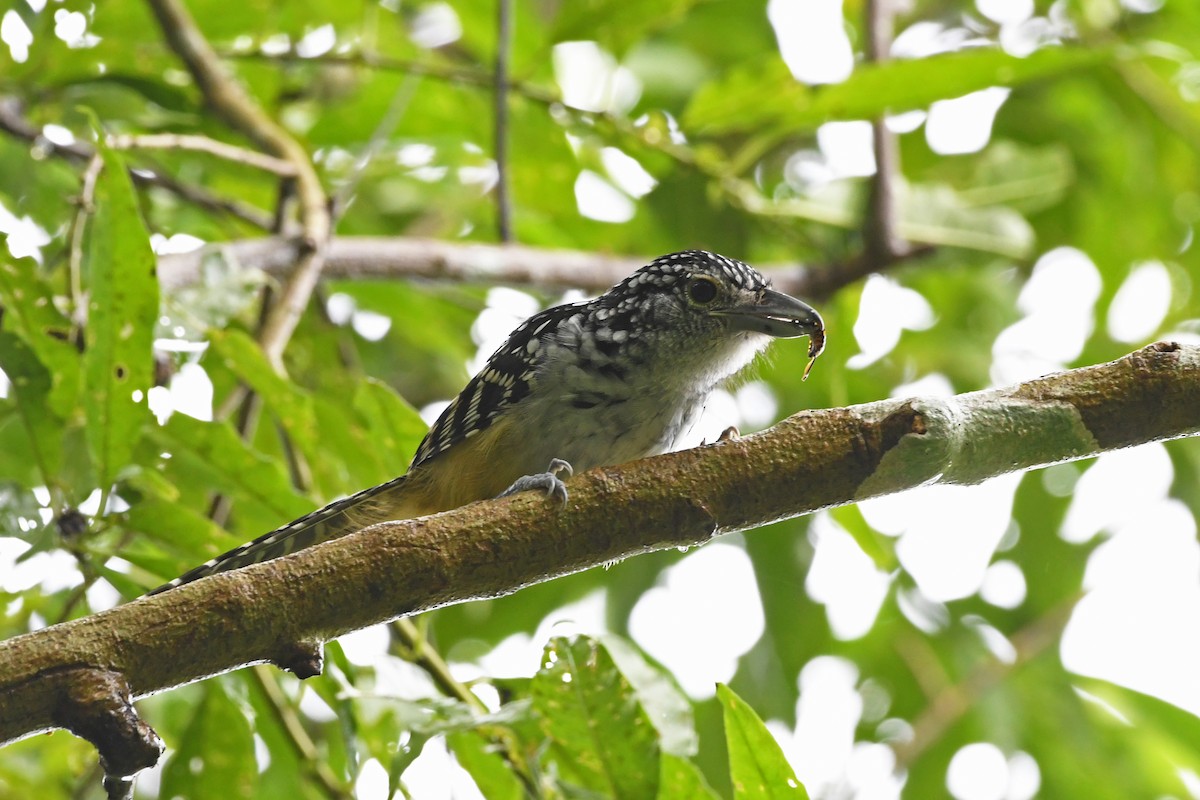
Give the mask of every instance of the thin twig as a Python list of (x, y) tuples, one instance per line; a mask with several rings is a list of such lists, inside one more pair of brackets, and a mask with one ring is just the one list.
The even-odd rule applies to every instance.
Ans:
[[(406, 651), (405, 658), (428, 674), (435, 685), (443, 694), (459, 701), (481, 714), (490, 712), (485, 703), (465, 685), (453, 676), (448, 665), (437, 650), (431, 645), (416, 624), (408, 617), (401, 617), (390, 624), (390, 630)], [(511, 732), (499, 726), (489, 725), (482, 727), (480, 732), (494, 741), (500, 748), (503, 756), (531, 796), (538, 796), (537, 783), (529, 766)]]
[(306, 730), (291, 704), (279, 685), (277, 676), (264, 666), (258, 664), (248, 672), (253, 683), (262, 693), (276, 721), (286, 733), (285, 738), (291, 743), (300, 766), (314, 778), (325, 795), (332, 798), (349, 798), (354, 796), (335, 776)]
[[(1013, 635), (1010, 640), (1016, 655), (1010, 663), (989, 656), (961, 682), (945, 686), (934, 694), (925, 709), (913, 722), (911, 736), (905, 740), (892, 743), (898, 771), (902, 771), (940, 739), (953, 725), (973, 708), (982, 696), (1056, 643), (1059, 639), (1075, 607), (1082, 596), (1076, 595), (1063, 602)], [(920, 659), (915, 674), (928, 673), (928, 669), (918, 666), (925, 659)], [(929, 692), (928, 677), (921, 684)], [(901, 657), (908, 657), (907, 650), (901, 650)]]
[(94, 211), (94, 195), (97, 180), (104, 163), (98, 155), (94, 155), (89, 161), (82, 178), (82, 187), (78, 202), (78, 209), (73, 222), (68, 262), (69, 268), (69, 283), (71, 295), (72, 317), (74, 322), (81, 325), (86, 322), (86, 305), (82, 285), (83, 240), (88, 220)]
[(512, 208), (508, 170), (508, 102), (509, 62), (512, 34), (512, 0), (497, 0), (497, 42), (493, 78), (494, 140), (493, 144), (497, 173), (495, 192), (497, 219), (497, 233), (499, 241), (507, 243), (512, 241)]
[(295, 168), (296, 193), (300, 203), (300, 216), (304, 248), (259, 337), (259, 341), (269, 361), (278, 372), (283, 373), (283, 352), (310, 299), (319, 278), (331, 232), (332, 222), (326, 194), (310, 158), (302, 145), (264, 111), (228, 73), (180, 0), (148, 0), (169, 45), (188, 69), (209, 106), (225, 121), (275, 156), (291, 163)]
[[(879, 118), (872, 121), (873, 149), (876, 165), (875, 175), (870, 183), (863, 232), (865, 254), (871, 262), (886, 264), (908, 255), (910, 247), (898, 237), (898, 215), (895, 197), (895, 181), (900, 174), (899, 153), (896, 136), (887, 126), (885, 119)], [(867, 0), (865, 8), (866, 22), (866, 57), (869, 62), (880, 62), (888, 59), (893, 37), (894, 0)]]
[(193, 134), (145, 134), (141, 135), (118, 135), (107, 138), (109, 146), (119, 150), (136, 149), (185, 150), (206, 153), (231, 162), (242, 164), (273, 173), (280, 176), (289, 177), (296, 175), (296, 167), (290, 162), (234, 145), (216, 140), (206, 136)]
[[(261, 210), (247, 204), (214, 195), (199, 187), (182, 183), (160, 171), (130, 166), (130, 176), (139, 186), (149, 186), (161, 188), (196, 206), (232, 216), (263, 230), (270, 230), (270, 216)], [(40, 131), (23, 116), (19, 99), (9, 96), (0, 96), (0, 129), (14, 137), (31, 143), (40, 154), (82, 163), (90, 161), (95, 155), (94, 148), (81, 142), (59, 145), (45, 138)]]
[(332, 203), (334, 214), (340, 217), (352, 201), (355, 192), (368, 166), (377, 157), (400, 123), (419, 83), (419, 77), (412, 74), (404, 76), (400, 87), (393, 96), (388, 108), (382, 116), (364, 150), (359, 154), (352, 173), (338, 189)]

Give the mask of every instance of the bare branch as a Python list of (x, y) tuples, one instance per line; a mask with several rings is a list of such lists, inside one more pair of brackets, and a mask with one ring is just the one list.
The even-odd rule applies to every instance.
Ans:
[(940, 399), (887, 400), (853, 407), (801, 412), (762, 434), (585, 473), (572, 480), (566, 509), (531, 494), (474, 504), (440, 515), (380, 524), (290, 556), (212, 577), (104, 612), (23, 635), (0, 644), (0, 743), (63, 724), (56, 714), (71, 688), (66, 674), (73, 669), (100, 669), (120, 675), (134, 698), (261, 661), (295, 665), (297, 653), (313, 654), (317, 644), (371, 624), (449, 604), (510, 593), (525, 586), (645, 552), (704, 543), (717, 535), (934, 482), (974, 484), (993, 476), (1091, 456), (1127, 446), (1200, 434), (1200, 347), (1163, 342), (1104, 365), (1055, 374), (1019, 385)]
[[(627, 256), (580, 251), (402, 237), (337, 237), (331, 241), (323, 274), (327, 277), (349, 280), (419, 279), (460, 282), (497, 283), (553, 289), (578, 288), (596, 292), (605, 290), (652, 260), (654, 256)], [(277, 275), (286, 274), (301, 246), (286, 236), (214, 244), (189, 253), (160, 256), (158, 271), (161, 285), (168, 291), (199, 282), (203, 260), (214, 257), (226, 258), (243, 267)], [(930, 251), (925, 249), (890, 263), (878, 263), (863, 255), (851, 260), (811, 269), (794, 263), (759, 265), (781, 291), (811, 298), (824, 298), (865, 275)]]

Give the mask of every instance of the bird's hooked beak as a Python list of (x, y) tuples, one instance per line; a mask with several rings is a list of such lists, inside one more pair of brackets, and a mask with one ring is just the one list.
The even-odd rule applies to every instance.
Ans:
[(719, 309), (714, 309), (712, 313), (726, 317), (734, 330), (762, 333), (777, 338), (790, 338), (806, 335), (822, 334), (824, 330), (823, 320), (817, 311), (805, 303), (786, 294), (767, 288), (750, 302)]
[(802, 379), (806, 380), (818, 356), (823, 352), (825, 344), (825, 327), (821, 317), (817, 311), (803, 302), (786, 294), (767, 288), (748, 303), (734, 305), (727, 308), (714, 310), (713, 313), (727, 317), (734, 330), (762, 333), (777, 338), (792, 338), (808, 334), (810, 338), (808, 352), (809, 360), (803, 372)]

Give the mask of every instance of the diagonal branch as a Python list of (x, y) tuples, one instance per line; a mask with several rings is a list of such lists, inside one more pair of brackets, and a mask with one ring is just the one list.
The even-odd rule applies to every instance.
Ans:
[(301, 251), (289, 278), (263, 327), (259, 340), (267, 356), (277, 371), (283, 372), (282, 354), (315, 289), (323, 264), (332, 226), (327, 196), (308, 153), (301, 144), (263, 110), (230, 75), (180, 0), (147, 0), (168, 43), (186, 66), (208, 104), (233, 128), (240, 131), (273, 156), (290, 163), (295, 170), (295, 188), (300, 205)]
[[(887, 400), (853, 407), (801, 412), (762, 434), (582, 474), (573, 480), (567, 508), (527, 495), (479, 503), (440, 515), (380, 524), (287, 557), (218, 575), (101, 613), (19, 636), (0, 645), (0, 743), (54, 727), (76, 728), (79, 673), (100, 671), (119, 676), (123, 694), (110, 704), (124, 709), (126, 696), (138, 697), (257, 662), (270, 661), (309, 676), (319, 669), (320, 643), (367, 625), (449, 604), (510, 593), (525, 586), (645, 552), (704, 543), (717, 535), (934, 482), (974, 484), (993, 476), (1096, 455), (1107, 450), (1200, 434), (1200, 346), (1161, 342), (1110, 363), (1051, 375), (1019, 385), (940, 399)], [(102, 734), (109, 760), (122, 760)], [(144, 755), (153, 740), (133, 749)], [(132, 729), (126, 716), (118, 733)]]

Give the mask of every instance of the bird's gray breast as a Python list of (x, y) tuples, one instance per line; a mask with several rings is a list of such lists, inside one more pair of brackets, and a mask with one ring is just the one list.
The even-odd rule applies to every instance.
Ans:
[(553, 337), (541, 340), (536, 381), (539, 388), (516, 410), (524, 419), (521, 428), (534, 434), (519, 445), (529, 469), (541, 472), (552, 457), (566, 459), (578, 472), (597, 466), (617, 464), (670, 450), (693, 426), (714, 386), (751, 360), (762, 345), (757, 338), (727, 337), (719, 342), (637, 340), (629, 330), (597, 324), (582, 313), (561, 322)]

